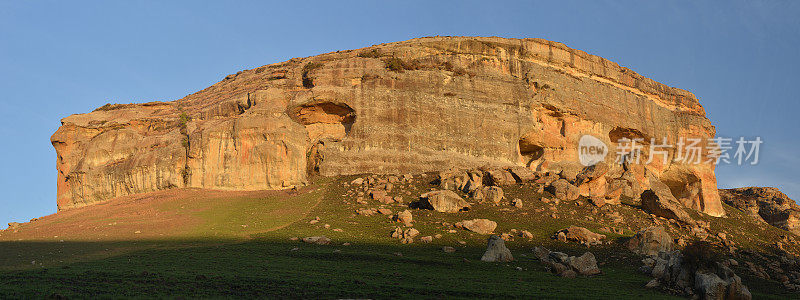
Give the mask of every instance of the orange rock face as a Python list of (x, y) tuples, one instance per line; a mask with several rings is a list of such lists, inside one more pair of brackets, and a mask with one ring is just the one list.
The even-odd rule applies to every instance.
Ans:
[[(578, 163), (578, 138), (589, 133), (609, 145), (608, 163), (614, 165), (609, 174), (621, 173), (622, 166), (613, 163), (619, 137), (668, 139), (674, 146), (679, 137), (711, 138), (715, 132), (694, 94), (660, 84), (605, 59), (546, 40), (460, 37), (431, 37), (297, 59), (231, 74), (219, 83), (174, 102), (103, 106), (94, 112), (66, 117), (51, 140), (58, 154), (58, 204), (60, 209), (80, 206), (120, 196), (177, 187), (195, 187), (235, 190), (279, 189), (304, 184), (310, 172), (328, 176), (367, 173), (411, 173), (483, 166), (525, 166), (538, 171)], [(659, 177), (685, 206), (716, 216), (724, 215), (717, 192), (713, 165), (662, 163), (657, 159), (641, 169)]]

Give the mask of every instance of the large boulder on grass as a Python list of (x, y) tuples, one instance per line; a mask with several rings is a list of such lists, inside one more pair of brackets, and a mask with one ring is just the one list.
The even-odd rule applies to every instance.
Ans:
[(430, 209), (441, 212), (454, 213), (469, 208), (470, 204), (463, 199), (456, 193), (450, 190), (439, 190), (426, 193), (420, 196), (420, 207)]
[(509, 262), (514, 260), (513, 256), (510, 251), (505, 245), (503, 239), (495, 235), (493, 235), (488, 238), (487, 243), (487, 249), (481, 259), (482, 261), (491, 262)]
[(493, 221), (486, 219), (475, 219), (471, 220), (466, 220), (459, 222), (455, 224), (456, 227), (461, 228), (481, 234), (490, 234), (497, 228), (497, 223)]

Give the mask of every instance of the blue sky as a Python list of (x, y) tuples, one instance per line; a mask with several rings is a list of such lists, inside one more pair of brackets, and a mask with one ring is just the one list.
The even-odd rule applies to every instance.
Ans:
[(393, 1), (386, 5), (371, 1), (86, 1), (22, 1), (0, 0), (0, 142), (0, 192), (0, 229), (9, 221), (22, 221), (56, 212), (56, 155), (48, 140), (58, 127), (60, 119), (71, 114), (85, 113), (108, 102), (123, 103), (177, 99), (206, 87), (235, 72), (293, 58), (426, 36), (450, 35), (546, 38), (609, 59), (662, 83), (695, 92), (721, 136), (762, 136), (761, 161), (757, 166), (725, 166), (718, 168), (719, 187), (777, 186), (794, 199), (800, 198), (800, 166), (798, 132), (800, 125), (800, 57), (800, 1), (590, 1)]

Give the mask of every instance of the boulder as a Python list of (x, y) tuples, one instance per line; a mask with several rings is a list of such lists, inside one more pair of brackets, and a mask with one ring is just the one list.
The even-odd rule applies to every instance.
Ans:
[(488, 238), (487, 245), (487, 249), (480, 260), (487, 262), (509, 262), (514, 260), (514, 259), (510, 251), (505, 245), (503, 239), (495, 235), (493, 235)]
[(398, 227), (396, 228), (395, 228), (391, 234), (391, 238), (396, 238), (401, 240), (401, 243), (406, 244), (413, 243), (414, 240), (412, 239), (421, 233), (418, 230), (413, 228), (409, 228), (404, 230), (402, 228)]
[(555, 181), (545, 188), (545, 190), (553, 194), (557, 199), (568, 201), (572, 201), (578, 199), (580, 195), (579, 189), (575, 186), (570, 183), (565, 179), (562, 178)]
[(500, 203), (504, 197), (504, 192), (502, 188), (498, 186), (484, 186), (475, 190), (472, 194), (473, 199), (489, 202), (495, 204), (495, 205)]
[(452, 191), (448, 190), (439, 190), (426, 193), (420, 196), (421, 200), (420, 204), (422, 208), (432, 209), (441, 212), (454, 213), (465, 209), (469, 209), (470, 204), (461, 198), (459, 195)]
[(601, 161), (596, 164), (591, 166), (585, 167), (576, 175), (575, 185), (580, 186), (587, 183), (598, 179), (604, 176), (608, 172), (610, 168), (608, 164)]
[(663, 218), (672, 219), (688, 224), (693, 224), (694, 222), (689, 215), (683, 208), (681, 204), (677, 201), (670, 191), (669, 187), (659, 181), (655, 177), (650, 177), (650, 189), (644, 191), (641, 195), (642, 208), (647, 212)]
[(554, 236), (554, 238), (575, 241), (588, 246), (602, 244), (602, 240), (606, 238), (606, 236), (601, 234), (595, 233), (585, 228), (581, 227), (573, 226), (568, 227), (570, 228), (563, 229), (557, 232)]
[(446, 190), (457, 190), (464, 185), (469, 178), (467, 172), (463, 170), (457, 169), (452, 169), (448, 170), (439, 172), (437, 180), (441, 189)]
[(536, 179), (536, 175), (530, 168), (515, 166), (517, 167), (511, 167), (506, 170), (514, 177), (516, 181), (522, 183), (534, 181)]
[(404, 223), (405, 226), (412, 226), (413, 218), (411, 211), (407, 210), (398, 213), (396, 217), (395, 218), (396, 221)]
[(303, 242), (321, 245), (328, 245), (331, 241), (331, 239), (325, 236), (312, 236), (310, 237), (306, 237), (302, 239)]
[(590, 252), (585, 252), (584, 254), (578, 257), (571, 257), (568, 261), (570, 266), (577, 274), (587, 276), (596, 275), (601, 273), (601, 272), (597, 265), (597, 262), (594, 255)]
[(486, 170), (486, 176), (488, 177), (488, 181), (491, 185), (500, 186), (505, 186), (515, 184), (516, 180), (512, 174), (508, 171), (503, 169), (496, 168), (493, 168)]
[(668, 252), (674, 250), (674, 243), (668, 232), (663, 227), (649, 227), (636, 233), (626, 244), (629, 249), (637, 254), (648, 255), (656, 255), (660, 252)]
[(527, 239), (531, 239), (533, 238), (533, 234), (531, 232), (524, 230), (523, 229), (520, 233), (520, 236)]
[(457, 223), (454, 225), (458, 228), (461, 228), (481, 234), (490, 234), (497, 228), (497, 223), (493, 221), (486, 219), (475, 219), (471, 220), (465, 220)]
[[(369, 216), (376, 215), (374, 214), (378, 213), (377, 209), (371, 208), (366, 208), (364, 209), (358, 209), (356, 210), (356, 214), (360, 215)], [(320, 221), (316, 220), (312, 220), (311, 224), (314, 224)]]
[(726, 282), (722, 280), (719, 276), (713, 273), (700, 273), (698, 272), (695, 276), (695, 281), (694, 286), (696, 291), (701, 297), (701, 299), (715, 300), (719, 299), (720, 300), (725, 299), (726, 288)]
[(600, 274), (601, 271), (597, 265), (596, 258), (592, 253), (588, 252), (579, 257), (572, 256), (559, 252), (552, 252), (543, 247), (535, 247), (533, 251), (535, 256), (541, 261), (550, 272), (562, 277), (573, 278), (577, 275), (588, 276)]

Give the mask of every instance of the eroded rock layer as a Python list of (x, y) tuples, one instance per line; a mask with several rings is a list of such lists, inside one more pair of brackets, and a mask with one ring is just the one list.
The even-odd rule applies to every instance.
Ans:
[[(578, 138), (589, 133), (609, 145), (608, 162), (613, 162), (618, 138), (666, 139), (674, 146), (679, 137), (711, 138), (715, 132), (694, 94), (660, 84), (605, 59), (546, 40), (463, 37), (431, 37), (291, 60), (229, 75), (221, 82), (177, 101), (140, 104), (106, 105), (93, 112), (67, 117), (51, 140), (58, 154), (58, 209), (80, 206), (128, 194), (179, 187), (195, 187), (237, 190), (275, 189), (303, 184), (310, 172), (327, 176), (366, 173), (411, 173), (483, 166), (525, 166), (536, 170), (578, 165)], [(685, 206), (716, 216), (724, 215), (719, 198), (712, 164), (682, 164), (671, 162), (675, 152), (670, 150), (667, 164), (658, 159), (641, 166), (638, 175), (645, 186), (649, 173), (661, 179)]]

